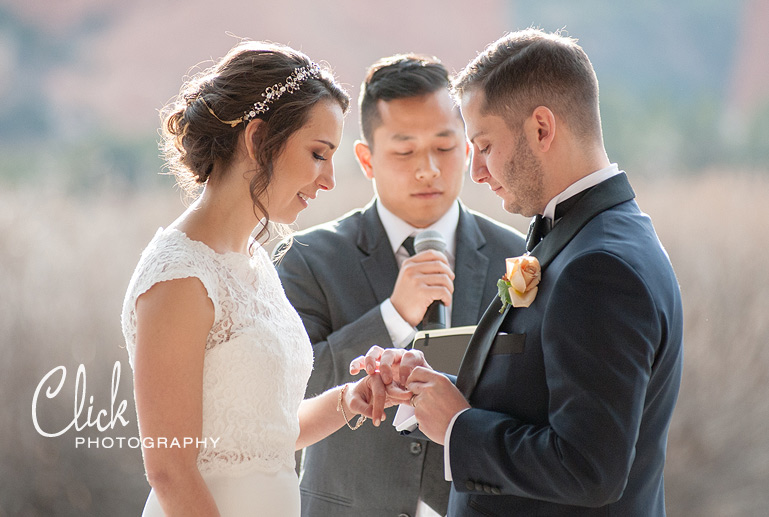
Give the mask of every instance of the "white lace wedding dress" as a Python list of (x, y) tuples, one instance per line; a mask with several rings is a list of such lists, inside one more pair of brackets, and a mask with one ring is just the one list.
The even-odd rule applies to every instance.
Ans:
[[(202, 437), (207, 442), (199, 450), (197, 464), (223, 516), (299, 516), (300, 499), (294, 457), (295, 444), (299, 433), (298, 411), (312, 367), (312, 348), (299, 316), (287, 300), (276, 272), (265, 250), (259, 247), (251, 258), (237, 253), (218, 254), (201, 242), (190, 240), (183, 232), (173, 229), (160, 229), (144, 251), (127, 290), (122, 315), (122, 324), (131, 366), (134, 360), (136, 329), (135, 306), (137, 298), (156, 283), (181, 278), (195, 277), (201, 281), (215, 309), (215, 320), (206, 344), (203, 383), (203, 414)], [(153, 490), (145, 506), (143, 516), (148, 517), (164, 516)]]

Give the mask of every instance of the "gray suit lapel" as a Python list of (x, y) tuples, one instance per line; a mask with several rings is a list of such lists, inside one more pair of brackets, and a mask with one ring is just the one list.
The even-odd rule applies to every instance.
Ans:
[(455, 287), (452, 305), (451, 322), (454, 327), (476, 324), (481, 316), (484, 302), (484, 287), (487, 281), (489, 258), (478, 250), (486, 243), (474, 217), (460, 204), (460, 214), (456, 234)]
[(391, 295), (398, 273), (398, 267), (388, 238), (377, 212), (375, 203), (371, 202), (362, 214), (362, 222), (359, 232), (357, 244), (364, 256), (361, 260), (361, 265), (363, 269), (377, 300), (377, 303), (381, 303)]
[[(568, 243), (591, 219), (600, 213), (619, 204), (633, 199), (635, 194), (628, 181), (626, 174), (621, 173), (597, 185), (584, 195), (543, 240), (530, 253), (538, 258), (543, 272)], [(469, 343), (457, 377), (457, 386), (466, 398), (469, 398), (480, 376), (487, 356), (499, 328), (510, 309), (508, 306), (500, 315), (501, 302), (498, 297), (493, 300), (482, 318), (475, 333)]]

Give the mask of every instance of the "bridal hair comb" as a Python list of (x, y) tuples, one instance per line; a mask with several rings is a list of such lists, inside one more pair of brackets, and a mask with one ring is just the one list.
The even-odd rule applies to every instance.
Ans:
[(200, 97), (209, 112), (218, 120), (233, 127), (242, 122), (248, 122), (257, 116), (266, 112), (270, 109), (270, 105), (278, 99), (285, 93), (293, 93), (300, 89), (301, 84), (311, 78), (318, 78), (321, 74), (321, 69), (319, 65), (314, 62), (309, 65), (295, 68), (287, 78), (284, 83), (277, 83), (271, 86), (267, 87), (261, 95), (262, 99), (254, 103), (252, 107), (244, 113), (242, 117), (234, 120), (226, 121), (219, 118), (209, 105)]

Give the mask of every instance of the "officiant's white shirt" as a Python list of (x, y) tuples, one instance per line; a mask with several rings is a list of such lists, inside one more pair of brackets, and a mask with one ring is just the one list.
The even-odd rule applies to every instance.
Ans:
[[(408, 253), (402, 246), (403, 241), (408, 237), (425, 230), (436, 230), (444, 237), (446, 244), (445, 255), (453, 272), (455, 266), (456, 248), (456, 232), (459, 220), (460, 211), (458, 202), (453, 203), (449, 209), (438, 221), (426, 228), (417, 228), (402, 220), (386, 208), (378, 199), (375, 206), (386, 233), (399, 267), (409, 257)], [(403, 348), (409, 345), (413, 340), (417, 330), (401, 317), (388, 298), (380, 306), (380, 310), (394, 347)], [(451, 310), (446, 310), (446, 325), (450, 328), (451, 320)]]
[[(386, 208), (378, 199), (375, 206), (386, 233), (396, 259), (399, 268), (409, 255), (402, 245), (403, 241), (410, 236), (414, 236), (421, 231), (428, 230), (438, 231), (444, 238), (446, 243), (445, 253), (452, 271), (455, 267), (456, 247), (456, 230), (458, 225), (460, 212), (458, 202), (453, 203), (450, 209), (437, 221), (433, 225), (422, 229), (414, 227), (401, 219)], [(394, 307), (389, 298), (379, 305), (381, 313), (394, 347), (403, 348), (411, 344), (418, 330), (403, 319)], [(419, 498), (415, 517), (442, 517)], [(446, 326), (450, 327), (451, 317), (450, 310), (446, 310)]]

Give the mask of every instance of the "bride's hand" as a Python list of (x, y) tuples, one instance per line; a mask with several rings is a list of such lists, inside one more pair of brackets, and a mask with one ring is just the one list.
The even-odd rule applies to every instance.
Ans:
[(368, 351), (366, 355), (355, 358), (350, 365), (350, 374), (355, 375), (364, 370), (369, 375), (377, 373), (381, 375), (382, 380), (386, 386), (394, 383), (403, 390), (412, 371), (417, 367), (431, 368), (421, 351), (389, 348), (385, 349), (375, 345)]
[(363, 378), (356, 382), (351, 384), (349, 389), (345, 393), (345, 403), (353, 413), (362, 415), (372, 419), (374, 425), (379, 426), (380, 422), (386, 419), (384, 409), (398, 404), (409, 402), (412, 393), (394, 384), (385, 384), (378, 372)]

